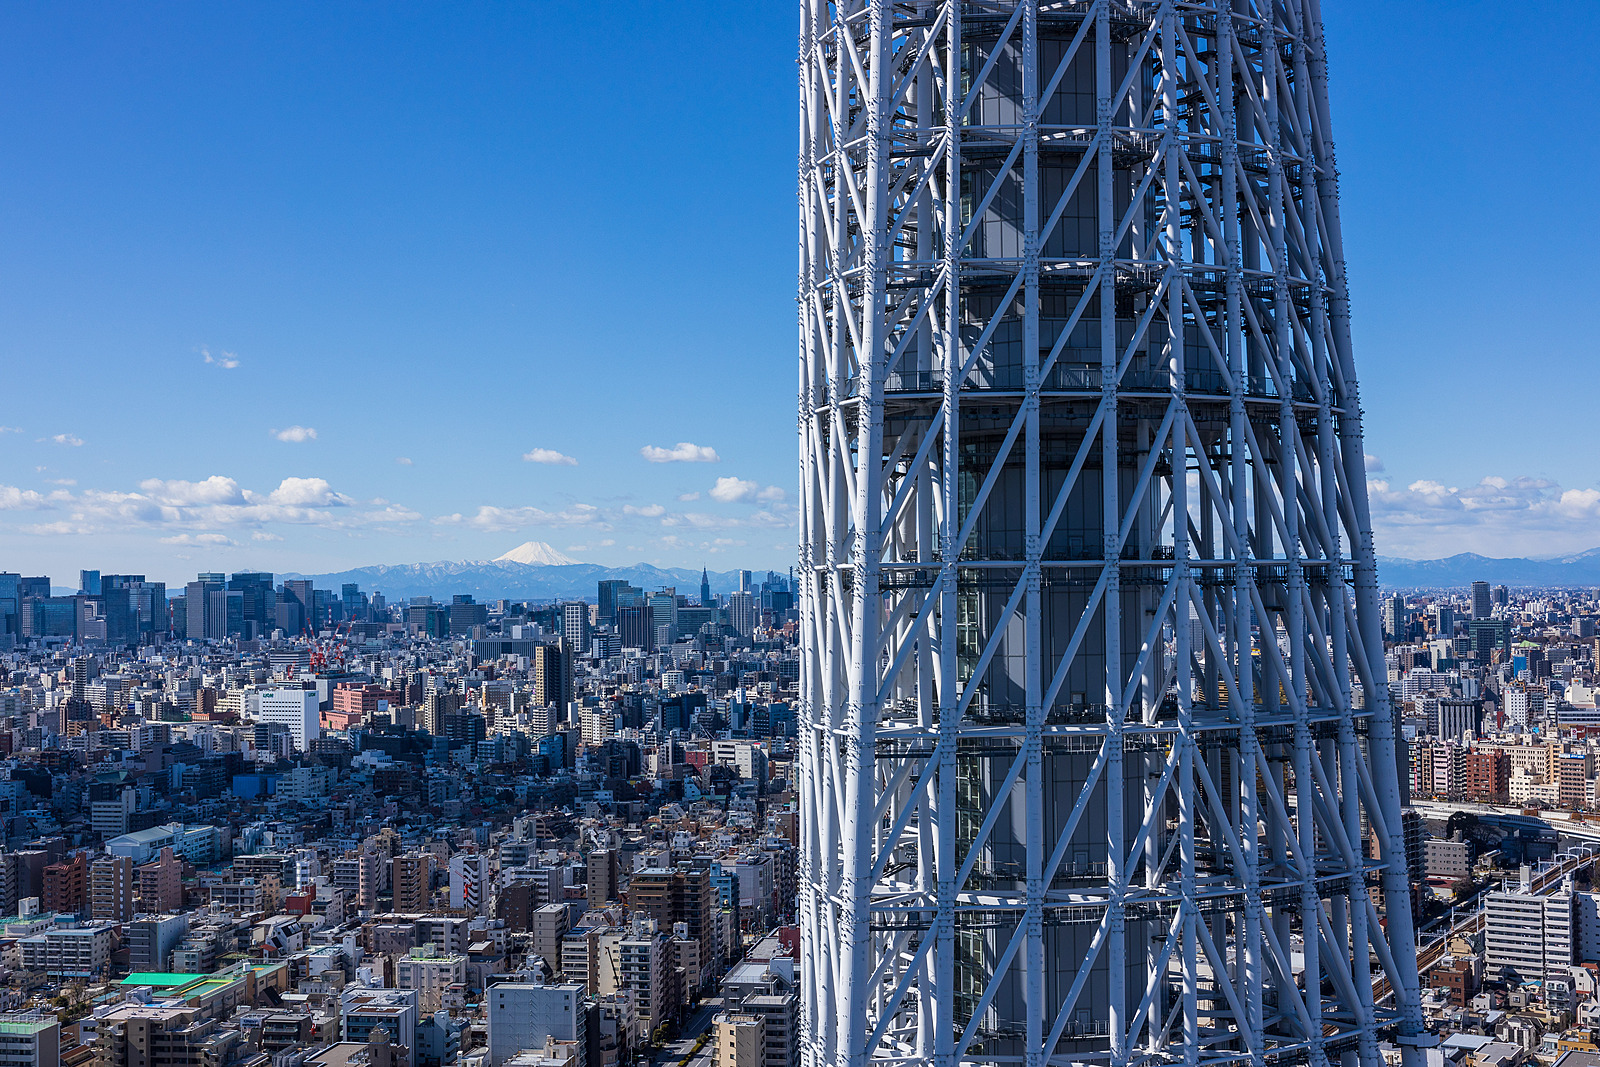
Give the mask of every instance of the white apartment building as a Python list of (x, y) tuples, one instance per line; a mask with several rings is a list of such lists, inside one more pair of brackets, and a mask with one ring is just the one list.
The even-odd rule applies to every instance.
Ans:
[(441, 954), (429, 944), (417, 948), (396, 962), (397, 987), (402, 990), (417, 990), (420, 1012), (425, 1015), (438, 1011), (445, 992), (453, 985), (466, 983), (466, 956), (457, 954)]
[(320, 721), (318, 696), (315, 690), (277, 688), (261, 691), (258, 721), (264, 723), (280, 723), (287, 726), (296, 750), (303, 752), (308, 751), (309, 742), (320, 736)]
[(1510, 971), (1520, 981), (1569, 980), (1574, 948), (1575, 910), (1570, 884), (1550, 896), (1534, 895), (1525, 882), (1487, 894), (1485, 908), (1485, 959), (1489, 977), (1498, 979)]
[(115, 923), (98, 923), (89, 925), (54, 930), (17, 940), (23, 966), (25, 970), (40, 971), (56, 977), (91, 977), (103, 971), (108, 965)]

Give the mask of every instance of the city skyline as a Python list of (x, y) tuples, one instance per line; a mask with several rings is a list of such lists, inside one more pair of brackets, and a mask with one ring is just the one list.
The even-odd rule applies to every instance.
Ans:
[[(1, 258), (4, 355), (19, 401), (0, 420), (0, 529), (19, 568), (52, 575), (89, 567), (180, 576), (207, 569), (324, 572), (371, 564), (490, 558), (530, 538), (590, 563), (785, 567), (794, 561), (793, 374), (793, 13), (787, 9), (609, 12), (544, 7), (427, 13), (356, 9), (205, 12), (155, 5), (72, 20), (52, 8), (12, 8), (0, 16), (17, 55), (0, 76), (10, 163), (0, 185), (13, 209)], [(1594, 356), (1581, 296), (1595, 279), (1577, 241), (1526, 220), (1579, 197), (1594, 144), (1562, 134), (1563, 113), (1538, 101), (1581, 98), (1596, 77), (1577, 51), (1581, 27), (1552, 41), (1505, 10), (1433, 4), (1383, 13), (1385, 33), (1366, 32), (1371, 13), (1351, 4), (1327, 7), (1355, 322), (1380, 556), (1543, 555), (1595, 548), (1600, 492), (1582, 440), (1583, 390), (1559, 388)], [(1479, 153), (1470, 122), (1515, 123), (1533, 145), (1566, 145), (1560, 168)], [(1430, 90), (1462, 62), (1486, 70), (1469, 103)], [(618, 92), (550, 94), (628, 65)], [(676, 57), (709, 45), (724, 62), (686, 65)], [(1511, 266), (1481, 271), (1481, 247)], [(737, 151), (720, 151), (727, 128), (740, 130)]]

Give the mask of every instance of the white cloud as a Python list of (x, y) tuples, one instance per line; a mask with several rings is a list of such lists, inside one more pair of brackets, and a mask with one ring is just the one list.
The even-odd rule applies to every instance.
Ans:
[(1565, 489), (1550, 479), (1527, 476), (1489, 476), (1470, 486), (1454, 486), (1432, 479), (1416, 479), (1400, 489), (1381, 477), (1367, 480), (1379, 554), (1418, 557), (1439, 557), (1470, 551), (1498, 557), (1545, 554), (1593, 547), (1600, 539), (1595, 527), (1600, 521), (1600, 489)]
[(97, 528), (82, 523), (62, 520), (50, 523), (30, 525), (22, 528), (26, 533), (44, 536), (77, 535), (93, 534), (100, 532)]
[(759, 483), (730, 476), (718, 478), (714, 486), (710, 489), (709, 494), (715, 500), (726, 503), (733, 502), (752, 497), (760, 490)]
[(436, 517), (433, 522), (440, 525), (465, 525), (489, 532), (503, 532), (532, 527), (589, 527), (604, 529), (610, 528), (598, 508), (585, 504), (576, 504), (555, 513), (534, 507), (504, 508), (487, 505), (480, 506), (476, 514), (467, 517), (458, 513)]
[(648, 462), (655, 463), (682, 462), (719, 462), (719, 457), (714, 448), (686, 442), (679, 442), (672, 449), (649, 445), (640, 448), (640, 453)]
[(71, 433), (61, 433), (53, 436), (50, 440), (59, 445), (74, 447), (80, 447), (85, 444), (84, 440)]
[(623, 507), (624, 514), (652, 518), (662, 516), (666, 511), (665, 507), (659, 504), (654, 504), (639, 506), (629, 504)]
[(407, 457), (397, 457), (395, 460), (396, 464), (409, 467), (409, 466), (413, 466), (413, 460)]
[(0, 426), (0, 434), (11, 433), (20, 433), (24, 432), (22, 428), (9, 426)]
[(681, 502), (691, 502), (699, 500), (701, 495), (698, 491), (679, 494), (676, 499)]
[(281, 430), (275, 429), (269, 431), (271, 435), (281, 442), (298, 443), (316, 439), (318, 435), (314, 428), (296, 425)]
[(251, 536), (251, 540), (259, 542), (281, 542), (285, 540), (282, 536), (272, 533), (264, 531), (256, 531)]
[(523, 461), (548, 465), (576, 466), (579, 462), (574, 458), (555, 450), (544, 448), (534, 448), (522, 455)]
[(37, 510), (49, 507), (49, 503), (43, 495), (33, 490), (26, 490), (12, 486), (0, 485), (0, 510)]
[(238, 543), (224, 535), (212, 533), (206, 533), (192, 534), (183, 534), (159, 538), (160, 543), (171, 545), (188, 546), (231, 546), (236, 547)]
[(370, 526), (416, 523), (423, 515), (379, 498), (364, 503), (334, 490), (324, 478), (285, 477), (275, 489), (264, 493), (241, 488), (235, 479), (215, 475), (200, 481), (145, 479), (134, 493), (91, 489), (73, 492), (61, 488), (44, 497), (34, 491), (0, 487), (0, 509), (59, 509), (65, 517), (53, 523), (23, 528), (25, 532), (41, 534), (91, 533), (142, 528), (160, 531), (171, 537), (191, 535), (190, 540), (173, 544), (206, 544), (193, 538), (203, 535), (225, 536), (219, 531), (260, 530), (275, 524), (308, 525), (351, 531)]
[(693, 512), (686, 512), (678, 514), (665, 516), (661, 521), (662, 526), (673, 527), (686, 526), (696, 528), (714, 528), (735, 525), (734, 521), (710, 514)]
[(616, 540), (609, 538), (599, 540), (598, 545), (601, 547), (610, 547), (616, 545)]
[(214, 365), (222, 369), (236, 369), (241, 363), (235, 353), (224, 351), (215, 356), (206, 348), (202, 348), (203, 361), (207, 364)]
[(1382, 459), (1377, 455), (1370, 453), (1364, 453), (1365, 470), (1369, 473), (1377, 473), (1385, 471), (1385, 466)]
[(757, 500), (768, 503), (782, 503), (786, 498), (786, 493), (782, 488), (769, 485), (760, 491), (756, 496)]
[[(279, 487), (264, 498), (265, 502), (272, 505), (292, 507), (343, 507), (353, 503), (349, 498), (334, 492), (326, 480), (319, 478), (308, 478), (290, 477), (282, 480)], [(250, 498), (254, 501), (255, 497), (252, 493)]]
[(214, 475), (200, 482), (173, 480), (148, 479), (140, 483), (140, 489), (159, 503), (176, 507), (231, 504), (242, 505), (247, 501), (235, 479)]

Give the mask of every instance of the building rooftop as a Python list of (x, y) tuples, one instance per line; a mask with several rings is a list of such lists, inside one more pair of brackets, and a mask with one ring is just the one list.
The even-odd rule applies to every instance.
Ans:
[(147, 986), (159, 988), (168, 988), (186, 986), (207, 976), (204, 975), (168, 972), (132, 972), (120, 984), (126, 986)]
[(17, 1013), (0, 1013), (0, 1033), (9, 1034), (34, 1034), (60, 1024), (54, 1015), (41, 1015)]

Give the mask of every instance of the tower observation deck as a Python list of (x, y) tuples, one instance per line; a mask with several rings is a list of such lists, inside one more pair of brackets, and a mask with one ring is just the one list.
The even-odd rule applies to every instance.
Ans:
[(1405, 794), (1384, 662), (1318, 0), (803, 0), (799, 56), (801, 772), (802, 1057), (808, 1066), (1107, 1063), (1380, 1065), (1379, 1041), (1395, 1041), (1412, 1067), (1429, 1041), (1421, 1017), (1401, 822)]

